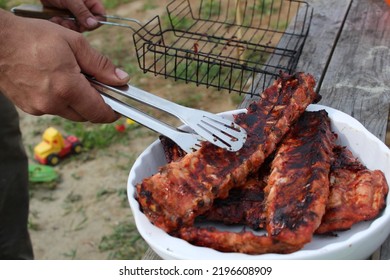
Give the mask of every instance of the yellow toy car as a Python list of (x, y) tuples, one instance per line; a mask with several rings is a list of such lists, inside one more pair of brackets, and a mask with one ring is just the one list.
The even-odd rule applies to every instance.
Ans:
[(34, 151), (34, 156), (35, 160), (42, 164), (55, 166), (59, 163), (61, 158), (71, 154), (77, 154), (81, 153), (82, 149), (82, 145), (78, 138), (72, 135), (65, 137), (63, 137), (59, 131), (52, 127), (48, 127), (45, 131), (42, 138), (42, 142), (35, 146)]

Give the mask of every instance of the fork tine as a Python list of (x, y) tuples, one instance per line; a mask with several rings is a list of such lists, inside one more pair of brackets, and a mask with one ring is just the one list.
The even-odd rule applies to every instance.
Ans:
[(233, 151), (239, 150), (245, 142), (247, 137), (246, 131), (242, 128), (234, 123), (233, 121), (223, 118), (219, 118), (212, 114), (206, 114), (203, 116), (202, 123), (208, 127), (206, 128), (212, 132), (214, 136), (218, 138), (227, 145), (230, 146), (230, 150)]
[[(235, 139), (233, 139), (232, 135), (230, 135), (226, 133), (219, 128), (214, 127), (213, 125), (207, 122), (202, 121), (201, 123), (198, 123), (198, 131), (202, 129), (205, 133), (206, 134), (210, 135), (210, 139), (206, 139), (210, 142), (216, 145), (221, 143), (225, 146), (227, 150), (233, 151), (237, 151), (238, 150), (243, 146), (243, 142)], [(220, 146), (222, 145), (217, 145)]]
[(204, 112), (204, 117), (214, 121), (223, 125), (230, 129), (238, 131), (245, 131), (243, 128), (234, 123), (234, 121), (227, 119), (219, 115), (217, 115), (206, 112), (205, 114)]
[[(231, 138), (236, 138), (237, 140), (242, 139), (246, 139), (246, 132), (245, 130), (237, 126), (233, 123), (231, 121), (229, 125), (222, 123), (218, 120), (205, 116), (202, 122), (206, 124), (211, 127), (213, 127), (217, 130), (224, 133)], [(230, 141), (230, 139), (227, 140)], [(223, 124), (222, 126), (220, 125)]]
[(215, 115), (211, 114), (205, 114), (203, 119), (204, 119), (208, 120), (208, 124), (213, 126), (226, 134), (231, 136), (231, 139), (228, 139), (228, 143), (232, 141), (232, 139), (236, 139), (236, 141), (243, 142), (245, 142), (247, 135), (245, 129), (244, 129), (236, 124), (232, 121), (224, 118), (217, 118)]
[(205, 141), (199, 136), (195, 134), (191, 133), (177, 131), (176, 136), (177, 137), (172, 137), (175, 139), (171, 139), (178, 145), (187, 153), (189, 153), (197, 151), (201, 146), (201, 142)]

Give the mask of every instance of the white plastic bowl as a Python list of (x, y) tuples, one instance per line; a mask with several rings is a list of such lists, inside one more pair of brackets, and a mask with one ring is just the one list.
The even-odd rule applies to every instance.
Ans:
[[(140, 210), (138, 202), (134, 199), (135, 185), (156, 172), (158, 168), (166, 163), (161, 144), (157, 139), (138, 158), (130, 171), (127, 188), (130, 206), (133, 213), (138, 230), (143, 238), (156, 253), (164, 259), (216, 259), (221, 260), (225, 259), (244, 260), (271, 259), (366, 259), (384, 242), (390, 233), (390, 207), (386, 207), (379, 217), (372, 221), (364, 222), (355, 225), (349, 230), (337, 233), (337, 236), (314, 236), (313, 240), (298, 251), (290, 254), (271, 254), (251, 255), (239, 253), (226, 253), (203, 247), (194, 246), (183, 240), (171, 236), (159, 228), (150, 223), (148, 219)], [(338, 134), (338, 143), (346, 146), (370, 169), (380, 169), (385, 173), (386, 179), (390, 183), (390, 151), (385, 144), (368, 131), (364, 126), (355, 119), (344, 113), (328, 107), (319, 105), (310, 105), (307, 111), (314, 111), (325, 109), (332, 121), (332, 130)], [(221, 113), (226, 118), (245, 110), (237, 110)], [(243, 227), (230, 227), (222, 226), (223, 229), (239, 230)], [(390, 196), (387, 196), (387, 205), (390, 205)], [(222, 227), (216, 224), (217, 229)]]

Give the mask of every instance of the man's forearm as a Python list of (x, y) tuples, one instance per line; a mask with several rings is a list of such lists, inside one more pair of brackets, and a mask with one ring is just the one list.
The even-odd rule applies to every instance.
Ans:
[[(8, 56), (10, 51), (10, 47), (6, 45), (8, 41), (9, 42), (10, 31), (12, 30), (12, 20), (14, 20), (15, 16), (11, 13), (2, 9), (0, 9), (0, 58)], [(1, 62), (0, 64), (0, 74), (1, 72)]]

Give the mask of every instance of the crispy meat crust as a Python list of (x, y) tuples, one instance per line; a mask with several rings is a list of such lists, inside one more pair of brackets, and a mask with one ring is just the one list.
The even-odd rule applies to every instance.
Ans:
[[(359, 159), (353, 156), (352, 152), (345, 147), (340, 146), (336, 146), (333, 150), (334, 156), (334, 160), (331, 165), (330, 180), (330, 194), (326, 204), (326, 209), (320, 225), (315, 232), (315, 234), (327, 234), (350, 229), (355, 224), (359, 222), (371, 220), (377, 217), (386, 206), (386, 199), (389, 189), (386, 179), (382, 171), (378, 170), (370, 170), (359, 161)], [(266, 216), (264, 208), (265, 201), (264, 186), (267, 174), (263, 173), (257, 178), (254, 177), (249, 180), (250, 184), (242, 188), (237, 189), (233, 189), (228, 198), (223, 200), (216, 200), (213, 208), (202, 217), (202, 220), (218, 222), (222, 222), (226, 224), (240, 224), (248, 226), (255, 230), (262, 229), (266, 223), (264, 219)], [(254, 210), (250, 207), (258, 207)], [(258, 223), (259, 219), (263, 223)]]
[(250, 105), (246, 114), (241, 114), (236, 122), (247, 130), (248, 138), (244, 146), (240, 151), (233, 153), (217, 147), (207, 142), (196, 152), (184, 156), (181, 160), (172, 162), (161, 168), (158, 173), (149, 178), (144, 179), (141, 183), (136, 186), (137, 199), (142, 210), (152, 223), (168, 232), (173, 232), (184, 226), (190, 226), (194, 223), (194, 219), (211, 208), (215, 198), (227, 198), (230, 189), (237, 185), (242, 185), (247, 179), (248, 174), (256, 172), (264, 161), (272, 152), (291, 126), (305, 110), (308, 105), (318, 99), (318, 95), (313, 90), (315, 82), (311, 75), (298, 73), (294, 75), (284, 75), (277, 79), (274, 84), (262, 93), (260, 101)]
[(384, 209), (386, 205), (386, 198), (389, 188), (385, 177), (382, 171), (378, 170), (369, 170), (363, 165), (353, 156), (351, 151), (343, 147), (338, 146), (335, 150), (336, 160), (333, 164), (330, 179), (331, 184), (329, 200), (327, 201), (326, 212), (320, 226), (315, 233), (322, 234), (337, 231), (350, 229), (352, 225), (359, 222), (373, 219), (379, 215), (380, 211)]
[(236, 252), (248, 254), (254, 254), (277, 253), (285, 254), (294, 252), (302, 248), (304, 244), (294, 245), (282, 242), (279, 241), (269, 236), (260, 236), (248, 231), (241, 232), (237, 233), (235, 232), (219, 231), (214, 228), (201, 228), (192, 227), (188, 228), (183, 228), (178, 232), (178, 236), (192, 244), (199, 246), (212, 248), (222, 252)]
[(215, 199), (212, 208), (203, 215), (197, 218), (198, 222), (205, 221), (221, 222), (227, 225), (238, 225), (236, 224), (246, 225), (254, 229), (260, 229), (265, 227), (266, 221), (266, 216), (264, 207), (265, 205), (264, 189), (266, 185), (266, 181), (263, 181), (264, 177), (257, 178), (251, 177), (242, 188), (235, 188), (231, 189), (227, 198), (223, 199)]
[(184, 157), (187, 153), (183, 150), (173, 141), (169, 138), (163, 135), (160, 135), (159, 138), (160, 141), (164, 151), (165, 158), (167, 162), (168, 163), (179, 160)]
[(301, 248), (307, 243), (311, 241), (314, 232), (320, 223), (325, 211), (325, 207), (329, 194), (329, 175), (333, 152), (335, 137), (330, 128), (330, 121), (325, 110), (316, 112), (305, 112), (287, 135), (277, 150), (271, 165), (271, 171), (265, 191), (265, 209), (267, 236), (258, 236), (249, 232), (236, 233), (220, 232), (215, 229), (198, 229), (193, 227), (181, 229), (177, 236), (188, 241), (193, 244), (210, 247), (218, 250), (240, 252), (249, 254), (276, 253), (290, 253)]
[(314, 232), (320, 224), (329, 195), (329, 176), (330, 168), (333, 157), (333, 150), (336, 137), (331, 130), (329, 118), (325, 110), (314, 112), (305, 112), (278, 149), (271, 165), (271, 171), (265, 191), (266, 201), (267, 230), (268, 234), (277, 240), (296, 245), (308, 243), (312, 238)]

